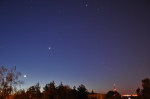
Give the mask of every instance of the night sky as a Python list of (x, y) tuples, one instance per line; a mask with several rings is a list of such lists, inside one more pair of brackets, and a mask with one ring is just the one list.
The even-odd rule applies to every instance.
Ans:
[(100, 93), (105, 93), (108, 91), (113, 89), (113, 84), (116, 83), (117, 90), (121, 93), (134, 93), (137, 88), (141, 86), (141, 80), (147, 77), (150, 77), (150, 10), (150, 0), (0, 0), (0, 66), (5, 66), (9, 68), (16, 66), (18, 71), (27, 76), (26, 78), (20, 78), (26, 82), (22, 87), (26, 88), (39, 82), (43, 86), (47, 83), (54, 80), (58, 86), (61, 83), (70, 85), (72, 87), (84, 84), (90, 92), (93, 88), (93, 90)]

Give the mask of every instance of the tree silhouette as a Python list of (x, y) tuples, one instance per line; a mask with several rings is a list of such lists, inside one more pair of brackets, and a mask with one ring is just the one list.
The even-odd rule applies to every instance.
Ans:
[(26, 90), (20, 90), (15, 93), (17, 94), (15, 94), (13, 99), (30, 99), (29, 96), (25, 91)]
[(142, 84), (143, 90), (142, 91), (142, 95), (144, 99), (150, 99), (150, 79), (148, 78), (144, 78), (146, 79), (142, 80)]
[(150, 88), (150, 79), (148, 78), (144, 78), (146, 79), (142, 80), (142, 85), (144, 89)]
[(78, 99), (88, 99), (88, 92), (86, 88), (82, 83), (77, 89), (77, 91)]
[(71, 97), (71, 90), (72, 90), (68, 85), (64, 85), (61, 83), (58, 87), (57, 89), (58, 99), (70, 99)]
[(56, 96), (56, 89), (55, 82), (54, 81), (50, 82), (48, 85), (47, 83), (43, 89), (44, 90), (43, 93), (43, 98), (46, 99), (54, 99)]
[(108, 91), (105, 97), (105, 99), (121, 99), (121, 95), (116, 91)]
[(57, 89), (57, 91), (58, 99), (65, 99), (65, 93), (66, 95), (63, 84), (61, 83), (63, 82), (61, 82)]
[(77, 91), (75, 85), (72, 90), (71, 88), (71, 91), (69, 93), (69, 99), (78, 99), (77, 95)]
[(38, 82), (36, 85), (32, 86), (27, 90), (27, 94), (28, 94), (30, 99), (40, 99), (41, 97), (40, 86)]
[(96, 93), (92, 90), (91, 94), (95, 94)]
[(136, 92), (138, 96), (141, 95), (141, 90), (142, 89), (138, 88), (137, 87)]
[(23, 83), (22, 81), (18, 80), (19, 76), (21, 76), (21, 73), (16, 71), (16, 67), (14, 67), (10, 69), (7, 68), (3, 66), (1, 66), (0, 69), (0, 98), (3, 99), (4, 98), (13, 92), (17, 91), (16, 90), (16, 86)]

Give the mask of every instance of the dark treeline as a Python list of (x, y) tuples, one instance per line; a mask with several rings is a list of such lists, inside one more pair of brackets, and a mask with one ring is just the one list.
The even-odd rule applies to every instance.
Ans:
[(45, 85), (42, 92), (40, 90), (40, 85), (38, 82), (36, 85), (32, 86), (25, 91), (26, 90), (20, 90), (16, 92), (13, 96), (13, 99), (89, 99), (88, 97), (88, 93), (89, 93), (84, 85), (81, 84), (80, 86), (76, 88), (76, 87), (71, 88), (67, 85), (63, 85), (62, 82), (60, 85), (56, 86), (54, 81), (51, 82)]
[(146, 78), (142, 80), (142, 85), (143, 89), (137, 88), (136, 92), (138, 96), (138, 99), (150, 99), (150, 79), (148, 78)]

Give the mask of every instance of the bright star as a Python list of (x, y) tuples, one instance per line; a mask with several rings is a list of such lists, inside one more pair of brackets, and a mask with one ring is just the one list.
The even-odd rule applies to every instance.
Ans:
[(50, 50), (51, 50), (51, 47), (47, 48)]
[(26, 75), (22, 76), (25, 78), (28, 76)]
[(88, 4), (85, 4), (86, 7), (88, 7)]

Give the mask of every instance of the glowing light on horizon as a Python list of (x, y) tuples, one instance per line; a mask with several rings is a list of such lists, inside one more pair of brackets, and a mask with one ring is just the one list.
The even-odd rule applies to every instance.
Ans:
[(137, 94), (130, 94), (132, 95), (128, 94), (126, 94), (121, 96), (125, 96), (128, 97), (133, 96), (137, 96)]

